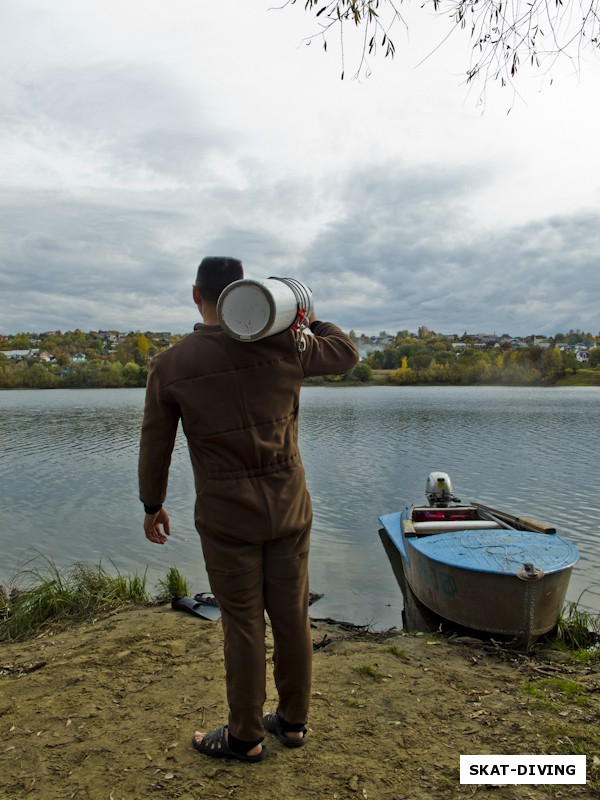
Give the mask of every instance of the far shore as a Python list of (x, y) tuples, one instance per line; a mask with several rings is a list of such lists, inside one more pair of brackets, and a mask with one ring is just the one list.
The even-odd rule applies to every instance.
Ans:
[[(399, 389), (452, 387), (459, 389), (478, 387), (513, 388), (559, 388), (600, 387), (600, 370), (581, 370), (571, 375), (565, 375), (553, 382), (513, 383), (449, 383), (417, 382), (408, 384), (396, 384), (389, 380), (389, 376), (394, 370), (373, 370), (373, 377), (367, 381), (345, 380), (308, 379), (303, 385), (333, 388), (364, 387), (380, 387), (385, 386)], [(64, 389), (73, 390), (98, 389), (144, 389), (144, 385), (137, 386), (74, 386), (28, 387), (24, 386), (12, 387), (0, 387), (0, 391), (30, 391)]]

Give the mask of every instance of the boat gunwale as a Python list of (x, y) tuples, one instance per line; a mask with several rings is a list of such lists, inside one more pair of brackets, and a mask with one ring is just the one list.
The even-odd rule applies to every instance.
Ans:
[[(482, 573), (510, 578), (518, 577), (517, 570), (521, 567), (523, 562), (513, 569), (507, 570), (494, 569), (480, 565), (452, 561), (429, 552), (426, 547), (420, 547), (418, 543), (454, 539), (466, 533), (470, 536), (478, 533), (493, 534), (494, 531), (473, 529), (423, 534), (408, 534), (404, 531), (403, 522), (409, 519), (408, 514), (412, 507), (406, 507), (403, 511), (380, 516), (380, 520), (388, 534), (401, 554), (410, 565), (412, 549), (414, 557), (425, 558), (436, 564), (442, 565), (467, 572)], [(546, 567), (542, 564), (534, 564), (543, 570), (543, 575), (552, 575), (572, 568), (579, 561), (580, 555), (577, 547), (557, 533), (544, 533), (536, 531), (524, 531), (510, 527), (506, 527), (499, 530), (518, 535), (524, 533), (546, 537), (553, 541), (562, 543), (568, 550), (563, 563)], [(392, 534), (387, 526), (386, 521), (398, 522), (398, 534)]]
[[(496, 533), (494, 531), (480, 530), (460, 530), (420, 537), (406, 537), (406, 549), (410, 547), (417, 553), (433, 562), (470, 572), (475, 572), (518, 577), (517, 572), (525, 562), (521, 562), (513, 568), (505, 570), (489, 568), (482, 566), (472, 565), (464, 561), (460, 562), (439, 557), (430, 552), (426, 547), (427, 543), (440, 541), (440, 536), (445, 541), (458, 538), (458, 536), (466, 533), (470, 535), (479, 533), (490, 534)], [(553, 542), (560, 542), (568, 548), (568, 555), (562, 563), (552, 566), (545, 567), (543, 563), (535, 562), (535, 566), (543, 570), (544, 575), (550, 575), (573, 567), (579, 559), (578, 553), (570, 543), (557, 534), (538, 534), (551, 537)], [(504, 529), (510, 533), (512, 529)], [(515, 531), (519, 535), (523, 531)], [(423, 547), (418, 546), (423, 543)]]

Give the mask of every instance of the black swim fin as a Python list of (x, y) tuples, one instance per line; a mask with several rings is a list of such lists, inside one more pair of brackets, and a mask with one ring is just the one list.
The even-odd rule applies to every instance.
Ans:
[(182, 598), (174, 598), (171, 603), (172, 609), (186, 612), (206, 620), (214, 621), (219, 619), (221, 615), (219, 608), (215, 605), (196, 600), (196, 598), (184, 597)]

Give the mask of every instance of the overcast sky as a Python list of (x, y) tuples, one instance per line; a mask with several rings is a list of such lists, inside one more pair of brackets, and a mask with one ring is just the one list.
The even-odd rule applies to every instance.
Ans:
[(369, 79), (352, 80), (357, 65), (351, 41), (347, 43), (345, 80), (340, 80), (341, 57), (333, 42), (325, 53), (320, 43), (302, 44), (317, 25), (300, 4), (280, 10), (260, 0), (1, 0), (0, 17), (0, 333), (56, 329), (189, 330), (197, 319), (190, 292), (197, 264), (205, 254), (241, 257), (248, 277), (289, 276), (311, 285), (318, 317), (367, 334), (426, 326), (438, 332), (554, 333), (571, 329), (600, 331), (600, 65), (590, 53), (577, 75), (571, 67), (555, 70), (553, 83), (523, 74), (516, 99), (510, 90), (489, 85), (484, 109), (476, 104), (481, 86), (469, 91), (460, 76), (468, 64), (469, 43), (460, 32), (418, 67), (430, 47), (450, 30), (448, 21), (413, 7), (408, 32), (396, 29), (396, 60), (375, 59)]

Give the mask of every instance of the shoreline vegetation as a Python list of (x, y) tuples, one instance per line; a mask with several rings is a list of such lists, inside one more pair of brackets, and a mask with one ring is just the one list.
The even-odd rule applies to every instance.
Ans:
[[(421, 380), (416, 376), (408, 382), (394, 378), (392, 370), (374, 370), (368, 378), (354, 376), (350, 373), (343, 376), (329, 376), (304, 379), (303, 386), (345, 387), (374, 387), (387, 386), (406, 387), (429, 386), (433, 387), (446, 386), (464, 387), (469, 386), (540, 387), (600, 387), (600, 369), (588, 369), (582, 368), (573, 373), (563, 375), (551, 381), (532, 379), (528, 380), (450, 381)], [(147, 369), (141, 368), (129, 373), (129, 378), (124, 380), (110, 380), (106, 375), (104, 370), (100, 370), (94, 375), (79, 376), (81, 381), (72, 376), (67, 380), (44, 379), (48, 376), (40, 377), (39, 372), (33, 382), (29, 376), (23, 375), (23, 380), (0, 381), (0, 391), (8, 390), (71, 389), (99, 389), (146, 388)]]
[[(188, 584), (174, 567), (160, 584), (161, 596), (150, 598), (143, 575), (126, 576), (79, 564), (61, 570), (46, 559), (42, 568), (33, 566), (13, 579), (24, 588), (2, 592), (10, 613), (0, 625), (3, 632), (21, 603), (37, 621), (0, 637), (0, 717), (3, 727), (3, 746), (0, 750), (0, 797), (44, 799), (102, 797), (118, 800), (134, 797), (191, 800), (201, 794), (217, 798), (271, 800), (274, 790), (283, 797), (392, 800), (471, 797), (478, 791), (492, 790), (499, 800), (582, 798), (600, 790), (600, 649), (574, 649), (548, 640), (523, 653), (489, 639), (391, 630), (376, 632), (313, 618), (314, 672), (312, 704), (306, 747), (292, 753), (267, 735), (268, 759), (254, 766), (199, 757), (190, 744), (193, 731), (216, 728), (226, 720), (226, 712), (221, 625), (171, 610), (168, 601), (173, 592), (190, 592)], [(505, 754), (586, 755), (587, 785), (464, 786), (459, 783), (459, 754)], [(267, 711), (276, 701), (276, 689), (268, 676)], [(273, 656), (272, 638), (267, 627), (267, 659)], [(53, 612), (42, 620), (41, 609)]]
[[(501, 386), (600, 386), (600, 340), (587, 333), (573, 331), (543, 340), (532, 337), (516, 340), (507, 336), (484, 339), (467, 336), (443, 336), (422, 327), (417, 335), (402, 330), (394, 337), (382, 332), (378, 338), (349, 333), (363, 355), (362, 360), (346, 375), (306, 379), (306, 385), (345, 386), (486, 385)], [(77, 330), (65, 333), (23, 334), (0, 338), (0, 389), (102, 388), (145, 387), (149, 362), (154, 355), (182, 338), (168, 333), (150, 333), (84, 332)]]
[[(133, 605), (159, 605), (193, 594), (188, 581), (176, 567), (172, 566), (156, 586), (158, 594), (150, 594), (146, 574), (123, 575), (115, 566), (111, 571), (101, 564), (95, 565), (79, 562), (60, 567), (50, 558), (39, 552), (20, 569), (11, 580), (8, 588), (0, 584), (0, 642), (27, 640), (66, 624), (88, 621), (99, 615)], [(540, 640), (542, 646), (571, 652), (581, 658), (600, 663), (600, 614), (584, 610), (577, 601), (564, 603), (556, 628)], [(354, 630), (370, 631), (370, 626), (330, 619), (322, 620)], [(311, 603), (323, 596), (311, 593)]]

